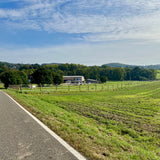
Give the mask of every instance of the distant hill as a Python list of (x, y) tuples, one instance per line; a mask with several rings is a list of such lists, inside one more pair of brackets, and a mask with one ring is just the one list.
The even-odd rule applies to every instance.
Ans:
[(43, 65), (41, 66), (50, 65), (59, 65), (63, 63), (44, 63), (40, 65)]
[(106, 66), (112, 67), (116, 67), (129, 68), (133, 68), (137, 66), (135, 65), (131, 65), (119, 63), (109, 63), (107, 64), (103, 64)]
[(150, 65), (143, 67), (149, 69), (153, 69), (160, 70), (160, 65), (158, 64), (156, 65)]
[[(118, 63), (107, 63), (109, 64), (105, 64), (101, 66), (117, 67), (116, 68), (120, 67), (125, 68), (133, 68), (137, 66), (141, 68), (148, 69), (153, 69), (160, 70), (160, 64), (154, 65), (149, 65), (143, 66), (133, 65)], [(25, 65), (28, 66), (32, 66), (34, 68), (38, 68), (36, 67), (43, 65), (41, 66), (48, 65), (52, 65), (56, 64), (59, 65), (63, 63), (44, 63), (40, 65), (41, 64), (28, 64), (16, 63), (0, 62), (0, 66), (5, 65), (9, 68), (13, 69), (15, 69), (13, 68), (18, 69)]]
[(131, 65), (119, 63), (107, 63), (109, 64), (105, 64), (102, 66), (116, 67), (128, 68), (141, 67), (139, 68), (149, 69), (153, 69), (160, 70), (160, 64), (154, 65), (148, 65), (144, 66), (136, 65)]

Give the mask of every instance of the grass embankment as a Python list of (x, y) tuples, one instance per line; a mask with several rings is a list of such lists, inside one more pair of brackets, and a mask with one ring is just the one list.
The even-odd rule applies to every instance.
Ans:
[(13, 90), (8, 90), (7, 92), (17, 99), (22, 104), (48, 126), (65, 140), (89, 159), (96, 160), (120, 159), (125, 160), (133, 159), (140, 160), (156, 160), (160, 159), (160, 82), (149, 82), (143, 84), (126, 88), (120, 88), (116, 90), (112, 90), (95, 92), (56, 92), (49, 94), (37, 94), (23, 93), (21, 94)]

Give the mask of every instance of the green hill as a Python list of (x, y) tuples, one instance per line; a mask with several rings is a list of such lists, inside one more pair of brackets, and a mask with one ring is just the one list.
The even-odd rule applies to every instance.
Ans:
[(118, 63), (109, 63), (107, 64), (102, 65), (105, 66), (113, 67), (117, 68), (121, 67), (124, 68), (131, 68), (138, 67), (146, 69), (153, 69), (160, 70), (160, 64), (154, 65), (144, 65), (146, 66), (138, 65), (133, 65)]

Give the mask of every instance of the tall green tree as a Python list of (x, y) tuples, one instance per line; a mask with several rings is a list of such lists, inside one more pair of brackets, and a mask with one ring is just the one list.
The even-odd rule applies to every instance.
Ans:
[(9, 70), (9, 69), (5, 64), (1, 64), (0, 67), (0, 73), (4, 72)]
[(56, 73), (52, 73), (53, 75), (53, 82), (56, 86), (58, 83), (58, 85), (62, 83), (63, 83), (63, 78), (60, 74)]
[(124, 80), (125, 75), (125, 71), (124, 68), (114, 68), (113, 71), (113, 75), (112, 76), (113, 80), (115, 80), (119, 81)]
[(6, 71), (2, 73), (1, 72), (0, 78), (2, 82), (3, 83), (4, 83), (5, 88), (8, 88), (10, 84), (11, 85), (26, 84), (30, 83), (28, 81), (27, 75), (23, 72), (18, 71), (14, 70), (8, 70), (10, 71)]
[(32, 83), (41, 84), (52, 84), (53, 82), (53, 75), (51, 71), (52, 70), (47, 69), (49, 68), (43, 67), (41, 67), (35, 71), (32, 76)]

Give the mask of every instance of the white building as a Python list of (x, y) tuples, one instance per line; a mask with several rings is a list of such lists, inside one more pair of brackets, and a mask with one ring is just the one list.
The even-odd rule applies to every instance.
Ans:
[(84, 76), (63, 76), (64, 82), (64, 83), (73, 84), (84, 84), (85, 83), (85, 79)]

